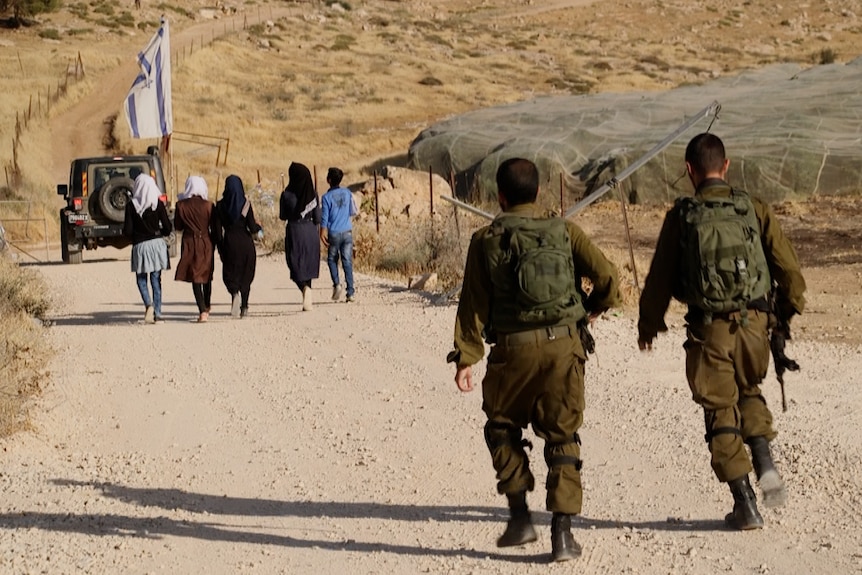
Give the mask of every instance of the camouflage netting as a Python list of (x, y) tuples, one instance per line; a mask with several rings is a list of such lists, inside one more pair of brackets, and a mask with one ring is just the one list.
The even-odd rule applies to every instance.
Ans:
[[(433, 171), (454, 182), (459, 197), (475, 202), (493, 202), (497, 196), (494, 175), (500, 162), (514, 155), (534, 160), (540, 168), (545, 202), (559, 205), (561, 181), (565, 192), (565, 209), (608, 180), (669, 135), (684, 122), (716, 100), (722, 107), (711, 130), (723, 139), (731, 162), (729, 182), (771, 202), (814, 195), (841, 195), (862, 193), (862, 57), (847, 64), (833, 64), (804, 69), (794, 64), (782, 64), (701, 85), (660, 92), (549, 97), (471, 112), (428, 127), (415, 138), (408, 151), (412, 168)], [(691, 190), (683, 165), (684, 148), (690, 138), (708, 128), (713, 116), (704, 118), (625, 181), (622, 189), (631, 200), (647, 203), (665, 202)]]

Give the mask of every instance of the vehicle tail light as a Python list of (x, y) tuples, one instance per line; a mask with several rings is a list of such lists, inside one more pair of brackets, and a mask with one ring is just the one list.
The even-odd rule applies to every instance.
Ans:
[(82, 209), (83, 205), (83, 198), (79, 197), (75, 197), (74, 199), (73, 197), (73, 207), (75, 211), (79, 211)]
[[(88, 194), (88, 185), (87, 176), (86, 172), (83, 172), (81, 178), (82, 176), (82, 196), (86, 197)], [(75, 209), (79, 209), (81, 208), (77, 208)]]

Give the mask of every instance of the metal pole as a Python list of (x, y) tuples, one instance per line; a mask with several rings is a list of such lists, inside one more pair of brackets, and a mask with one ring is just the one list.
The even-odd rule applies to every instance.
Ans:
[(567, 218), (579, 212), (594, 202), (642, 166), (668, 146), (682, 134), (703, 118), (712, 115), (717, 116), (721, 105), (715, 100), (709, 105), (704, 108), (681, 125), (673, 132), (642, 156), (636, 160), (618, 175), (578, 202), (564, 214)]
[(560, 189), (560, 213), (563, 214), (564, 212), (564, 193), (563, 178), (563, 174), (561, 171), (559, 175)]
[(485, 218), (489, 220), (494, 220), (495, 216), (491, 214), (473, 206), (460, 201), (445, 195), (441, 195), (441, 199), (449, 202), (460, 208)]
[(638, 297), (640, 297), (640, 290), (635, 260), (627, 213), (627, 208), (622, 186), (618, 185), (617, 187), (620, 199), (626, 238), (628, 247), (634, 282), (638, 293)]
[(434, 204), (433, 181), (433, 174), (431, 166), (429, 164), (429, 184), (430, 206), (430, 213), (433, 217), (434, 213)]

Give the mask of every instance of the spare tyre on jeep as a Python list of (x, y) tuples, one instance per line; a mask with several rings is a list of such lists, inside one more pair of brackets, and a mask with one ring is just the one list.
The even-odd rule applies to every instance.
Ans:
[[(66, 263), (81, 264), (83, 251), (108, 246), (122, 248), (130, 245), (130, 240), (123, 235), (125, 208), (132, 195), (135, 177), (142, 173), (148, 173), (153, 177), (162, 193), (161, 198), (168, 210), (169, 215), (173, 220), (173, 207), (168, 198), (162, 166), (156, 147), (151, 146), (146, 155), (110, 156), (74, 159), (71, 163), (69, 184), (59, 184), (56, 191), (66, 199), (66, 206), (60, 210), (60, 228), (62, 260)], [(176, 257), (179, 246), (174, 233), (165, 238), (171, 257)]]

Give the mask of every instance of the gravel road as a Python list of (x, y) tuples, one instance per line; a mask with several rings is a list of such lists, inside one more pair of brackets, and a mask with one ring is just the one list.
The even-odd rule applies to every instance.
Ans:
[[(721, 520), (731, 505), (730, 493), (711, 474), (699, 408), (691, 401), (684, 378), (681, 324), (660, 340), (652, 355), (637, 352), (633, 311), (604, 316), (593, 330), (600, 348), (588, 363), (586, 420), (583, 432), (585, 504), (574, 533), (585, 549), (578, 562), (548, 566), (550, 515), (543, 510), (543, 481), (529, 499), (540, 527), (540, 541), (520, 549), (499, 550), (493, 545), (505, 519), (504, 499), (496, 494), (494, 474), (482, 438), (481, 393), (459, 394), (444, 358), (450, 347), (455, 308), (381, 279), (359, 275), (356, 304), (332, 303), (325, 266), (315, 287), (316, 309), (305, 313), (280, 257), (260, 258), (248, 319), (230, 320), (228, 295), (217, 279), (211, 322), (197, 325), (190, 286), (164, 278), (166, 323), (147, 326), (129, 267), (127, 251), (104, 250), (79, 265), (40, 265), (57, 301), (50, 336), (58, 351), (34, 415), (35, 431), (3, 440), (0, 482), (0, 573), (16, 573), (564, 573), (704, 574), (709, 573), (833, 574), (862, 573), (862, 392), (857, 384), (862, 367), (860, 348), (810, 341), (794, 342), (789, 353), (803, 365), (803, 372), (788, 375), (789, 412), (781, 413), (778, 387), (771, 372), (765, 390), (778, 422), (777, 462), (788, 484), (789, 504), (781, 510), (763, 510), (765, 529), (743, 533), (726, 531)], [(537, 477), (545, 475), (539, 440), (532, 460)]]

